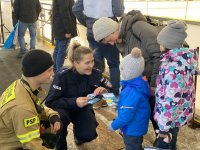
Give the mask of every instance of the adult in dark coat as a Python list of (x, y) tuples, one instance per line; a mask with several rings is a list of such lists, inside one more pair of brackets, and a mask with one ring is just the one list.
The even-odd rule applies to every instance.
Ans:
[(157, 36), (159, 32), (157, 28), (149, 24), (144, 16), (141, 12), (136, 10), (131, 10), (127, 15), (123, 16), (121, 20), (120, 25), (109, 18), (103, 17), (96, 21), (93, 26), (93, 30), (94, 36), (96, 41), (100, 41), (104, 43), (117, 44), (118, 48), (121, 52), (123, 56), (125, 56), (130, 53), (133, 48), (133, 47), (137, 47), (141, 49), (142, 51), (143, 56), (145, 60), (145, 69), (144, 74), (147, 78), (149, 82), (151, 89), (151, 94), (152, 94), (150, 102), (151, 102), (151, 111), (152, 109), (151, 120), (153, 124), (154, 128), (154, 129), (158, 129), (157, 125), (153, 118), (153, 112), (155, 103), (155, 99), (154, 95), (156, 82), (156, 77), (158, 73), (158, 69), (160, 65), (160, 56), (161, 54), (159, 46), (157, 42)]
[(56, 42), (54, 51), (53, 55), (54, 63), (54, 72), (56, 72), (59, 68), (63, 66), (65, 57), (66, 55), (66, 50), (71, 39), (72, 38), (76, 36), (77, 36), (76, 19), (72, 12), (72, 7), (74, 3), (74, 0), (53, 0), (52, 19), (52, 32), (53, 40), (55, 39)]

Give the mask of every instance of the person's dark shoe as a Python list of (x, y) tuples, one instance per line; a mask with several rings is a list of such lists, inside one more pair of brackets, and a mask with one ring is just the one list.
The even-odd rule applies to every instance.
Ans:
[(74, 141), (76, 145), (81, 145), (85, 142), (79, 140), (74, 136)]
[(158, 142), (157, 138), (156, 138), (153, 144), (154, 147), (157, 147), (157, 142)]
[(16, 58), (20, 59), (23, 58), (23, 57), (25, 53), (18, 53), (16, 56)]

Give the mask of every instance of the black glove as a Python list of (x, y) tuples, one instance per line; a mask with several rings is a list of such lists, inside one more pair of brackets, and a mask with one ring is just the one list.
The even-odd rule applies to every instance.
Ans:
[(58, 115), (55, 115), (51, 117), (50, 117), (48, 122), (47, 120), (44, 124), (43, 122), (43, 128), (41, 125), (40, 137), (43, 141), (42, 145), (46, 147), (47, 148), (53, 149), (55, 146), (60, 134), (60, 132), (57, 132), (56, 134), (49, 132), (51, 131), (45, 130), (50, 127), (50, 124), (54, 125), (55, 122), (61, 122), (61, 121)]
[(55, 122), (61, 122), (61, 121), (58, 115), (53, 115), (53, 116), (49, 118), (49, 121), (53, 126)]
[(46, 132), (40, 136), (43, 141), (42, 145), (46, 147), (47, 148), (53, 149), (55, 147), (57, 140), (59, 136), (58, 134), (54, 134), (49, 132)]

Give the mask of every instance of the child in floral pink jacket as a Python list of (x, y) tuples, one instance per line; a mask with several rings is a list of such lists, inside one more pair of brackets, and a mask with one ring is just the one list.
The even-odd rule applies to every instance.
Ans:
[(194, 104), (195, 100), (195, 90), (193, 82), (193, 75), (198, 73), (198, 57), (197, 53), (195, 49), (183, 48), (182, 44), (187, 36), (186, 29), (188, 28), (184, 22), (180, 21), (171, 20), (163, 30), (158, 34), (157, 40), (160, 45), (160, 50), (164, 53), (161, 60), (162, 63), (159, 69), (159, 74), (156, 83), (157, 85), (155, 94), (156, 98), (155, 113), (154, 118), (157, 123), (159, 127), (159, 131), (157, 147), (159, 148), (176, 150), (176, 144), (179, 127), (186, 125), (188, 121), (190, 121), (193, 115)]

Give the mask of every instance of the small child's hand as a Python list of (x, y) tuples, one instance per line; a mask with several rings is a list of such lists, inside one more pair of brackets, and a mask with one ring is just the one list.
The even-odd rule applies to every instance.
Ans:
[(112, 121), (109, 121), (108, 126), (108, 131), (114, 132), (115, 131), (112, 127), (112, 125), (111, 127)]

